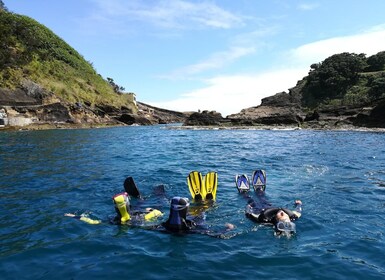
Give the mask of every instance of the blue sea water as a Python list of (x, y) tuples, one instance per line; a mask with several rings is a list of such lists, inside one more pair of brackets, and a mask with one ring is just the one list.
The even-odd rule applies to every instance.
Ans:
[[(172, 129), (166, 126), (70, 130), (0, 132), (0, 279), (195, 279), (200, 276), (204, 279), (385, 279), (385, 134), (377, 132), (281, 130), (196, 130)], [(228, 221), (237, 227), (219, 239), (199, 234), (179, 236), (143, 229), (109, 224), (108, 219), (115, 214), (111, 197), (123, 190), (123, 180), (132, 175), (147, 200), (140, 202), (132, 200), (132, 204), (139, 203), (143, 206), (154, 206), (167, 213), (161, 220), (166, 219), (171, 196), (190, 196), (186, 182), (187, 174), (193, 170), (218, 172), (218, 185), (217, 202), (206, 211), (206, 225), (214, 231), (219, 230)], [(297, 234), (291, 238), (275, 236), (272, 227), (255, 224), (244, 216), (245, 200), (236, 190), (234, 180), (236, 173), (245, 173), (250, 176), (253, 170), (260, 168), (267, 171), (267, 197), (273, 205), (291, 208), (295, 199), (303, 200), (303, 215), (297, 222)], [(99, 225), (90, 225), (63, 215), (68, 212), (86, 213), (107, 222)], [(166, 196), (157, 196), (152, 192), (160, 184), (165, 184)]]

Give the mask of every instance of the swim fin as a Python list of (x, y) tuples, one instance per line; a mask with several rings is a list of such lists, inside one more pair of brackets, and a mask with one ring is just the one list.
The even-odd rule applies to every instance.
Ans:
[(202, 190), (202, 176), (200, 172), (196, 171), (191, 171), (193, 172), (190, 172), (187, 178), (187, 181), (188, 185), (192, 198), (196, 200), (200, 200), (203, 199)]
[(244, 192), (248, 192), (250, 188), (250, 184), (247, 175), (244, 174), (240, 175), (237, 174), (235, 178), (235, 183), (237, 188), (239, 192), (239, 193)]
[(124, 188), (128, 195), (132, 197), (141, 198), (141, 194), (140, 194), (139, 190), (136, 185), (133, 178), (128, 176), (124, 182)]
[(263, 170), (256, 170), (253, 172), (252, 179), (252, 185), (255, 191), (262, 190), (260, 191), (265, 191), (266, 185), (266, 172)]
[(218, 177), (216, 172), (210, 172), (206, 174), (204, 178), (204, 186), (203, 190), (202, 195), (204, 199), (212, 200), (216, 200), (216, 193), (217, 189)]

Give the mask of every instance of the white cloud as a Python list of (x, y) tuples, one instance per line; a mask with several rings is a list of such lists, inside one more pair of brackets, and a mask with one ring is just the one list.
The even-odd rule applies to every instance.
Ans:
[(180, 69), (178, 69), (169, 74), (163, 75), (159, 77), (172, 80), (179, 79), (189, 79), (191, 75), (195, 75), (203, 72), (209, 70), (221, 68), (225, 66), (242, 57), (246, 56), (255, 52), (255, 47), (233, 47), (229, 49), (230, 50), (215, 53), (211, 55), (207, 60), (202, 61), (195, 64), (186, 66)]
[(321, 62), (331, 55), (345, 52), (358, 53), (364, 53), (368, 56), (375, 54), (381, 51), (385, 50), (385, 26), (378, 26), (371, 29), (371, 31), (349, 36), (333, 38), (312, 43), (301, 46), (293, 50), (289, 51), (288, 58), (290, 62), (299, 65), (305, 65), (309, 66), (313, 63)]
[(213, 110), (220, 112), (224, 116), (234, 113), (238, 113), (242, 109), (259, 105), (262, 98), (273, 95), (279, 92), (286, 91), (291, 87), (295, 86), (296, 82), (306, 76), (312, 63), (321, 62), (331, 55), (343, 52), (363, 53), (370, 55), (385, 50), (385, 31), (384, 26), (378, 26), (370, 31), (355, 35), (328, 39), (301, 46), (287, 52), (284, 61), (280, 60), (280, 65), (287, 65), (274, 71), (244, 75), (219, 76), (207, 80), (207, 86), (184, 94), (177, 99), (166, 102), (150, 102), (152, 105), (173, 110), (182, 111)]
[(298, 8), (300, 10), (306, 11), (313, 10), (319, 7), (319, 4), (317, 3), (303, 3), (299, 5)]
[(101, 17), (110, 17), (116, 21), (130, 21), (134, 20), (152, 24), (158, 27), (167, 28), (171, 28), (186, 29), (207, 27), (212, 28), (226, 29), (243, 24), (242, 18), (232, 13), (221, 8), (210, 1), (191, 2), (179, 0), (164, 0), (151, 2), (130, 0), (131, 1), (115, 0), (94, 0), (98, 7), (97, 14), (102, 15)]
[(285, 70), (256, 74), (243, 75), (223, 76), (217, 77), (207, 80), (207, 86), (188, 93), (184, 94), (179, 98), (168, 102), (151, 102), (152, 105), (173, 110), (182, 111), (213, 110), (221, 113), (224, 117), (230, 114), (237, 113), (242, 109), (259, 105), (262, 98), (273, 95), (278, 92), (284, 91), (291, 87), (295, 86), (296, 82), (306, 74), (306, 70), (300, 69), (285, 69)]

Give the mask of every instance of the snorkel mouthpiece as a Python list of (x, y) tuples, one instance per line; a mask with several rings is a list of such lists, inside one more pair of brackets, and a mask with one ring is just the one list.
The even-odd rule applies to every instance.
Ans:
[(277, 231), (281, 232), (290, 233), (295, 233), (296, 231), (296, 225), (292, 222), (278, 222), (276, 226)]
[(129, 204), (129, 200), (128, 196), (126, 192), (115, 195), (113, 198), (113, 200), (117, 209), (118, 214), (120, 214), (121, 218), (121, 223), (125, 223), (127, 221), (131, 219), (131, 218), (128, 212)]

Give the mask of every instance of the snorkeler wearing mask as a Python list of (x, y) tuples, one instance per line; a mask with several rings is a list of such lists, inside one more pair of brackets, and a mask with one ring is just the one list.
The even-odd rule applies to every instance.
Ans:
[(230, 236), (226, 236), (225, 233), (234, 229), (235, 227), (234, 225), (229, 223), (225, 223), (225, 227), (220, 229), (219, 231), (215, 231), (211, 229), (205, 224), (204, 217), (200, 215), (196, 216), (192, 216), (188, 217), (188, 213), (190, 204), (189, 199), (184, 197), (174, 197), (171, 199), (169, 216), (167, 220), (158, 226), (154, 227), (154, 229), (164, 231), (171, 233), (184, 234), (190, 233), (194, 233), (203, 234), (218, 238), (230, 238)]
[[(118, 225), (125, 225), (139, 226), (146, 222), (154, 221), (159, 217), (163, 216), (163, 214), (160, 210), (148, 207), (141, 211), (135, 211), (131, 210), (130, 199), (129, 195), (125, 192), (117, 194), (112, 197), (117, 215), (109, 220), (110, 223)], [(72, 217), (80, 220), (89, 224), (99, 224), (103, 221), (96, 219), (91, 218), (86, 214), (76, 215), (71, 213), (63, 214), (68, 217)]]
[(302, 204), (301, 200), (295, 200), (295, 210), (290, 210), (286, 208), (278, 207), (274, 207), (265, 199), (266, 177), (266, 173), (262, 170), (257, 170), (253, 172), (252, 183), (257, 199), (256, 201), (248, 195), (249, 188), (249, 182), (247, 176), (243, 175), (236, 177), (236, 185), (239, 192), (243, 194), (248, 200), (245, 213), (248, 218), (253, 221), (258, 223), (274, 225), (276, 235), (284, 234), (289, 235), (296, 232), (296, 226), (293, 221), (297, 220), (301, 216), (302, 208)]
[[(109, 219), (110, 223), (118, 225), (123, 225), (140, 226), (147, 222), (155, 221), (155, 220), (160, 217), (164, 215), (160, 210), (148, 207), (144, 209), (138, 210), (132, 209), (130, 201), (131, 198), (135, 198), (141, 200), (143, 199), (132, 177), (128, 177), (124, 182), (124, 186), (125, 192), (119, 193), (112, 197), (116, 213), (114, 217)], [(74, 218), (90, 224), (99, 224), (103, 221), (96, 219), (94, 219), (85, 214), (78, 215), (70, 213), (66, 213), (65, 216)], [(164, 194), (164, 186), (159, 184), (154, 191), (158, 194)]]

